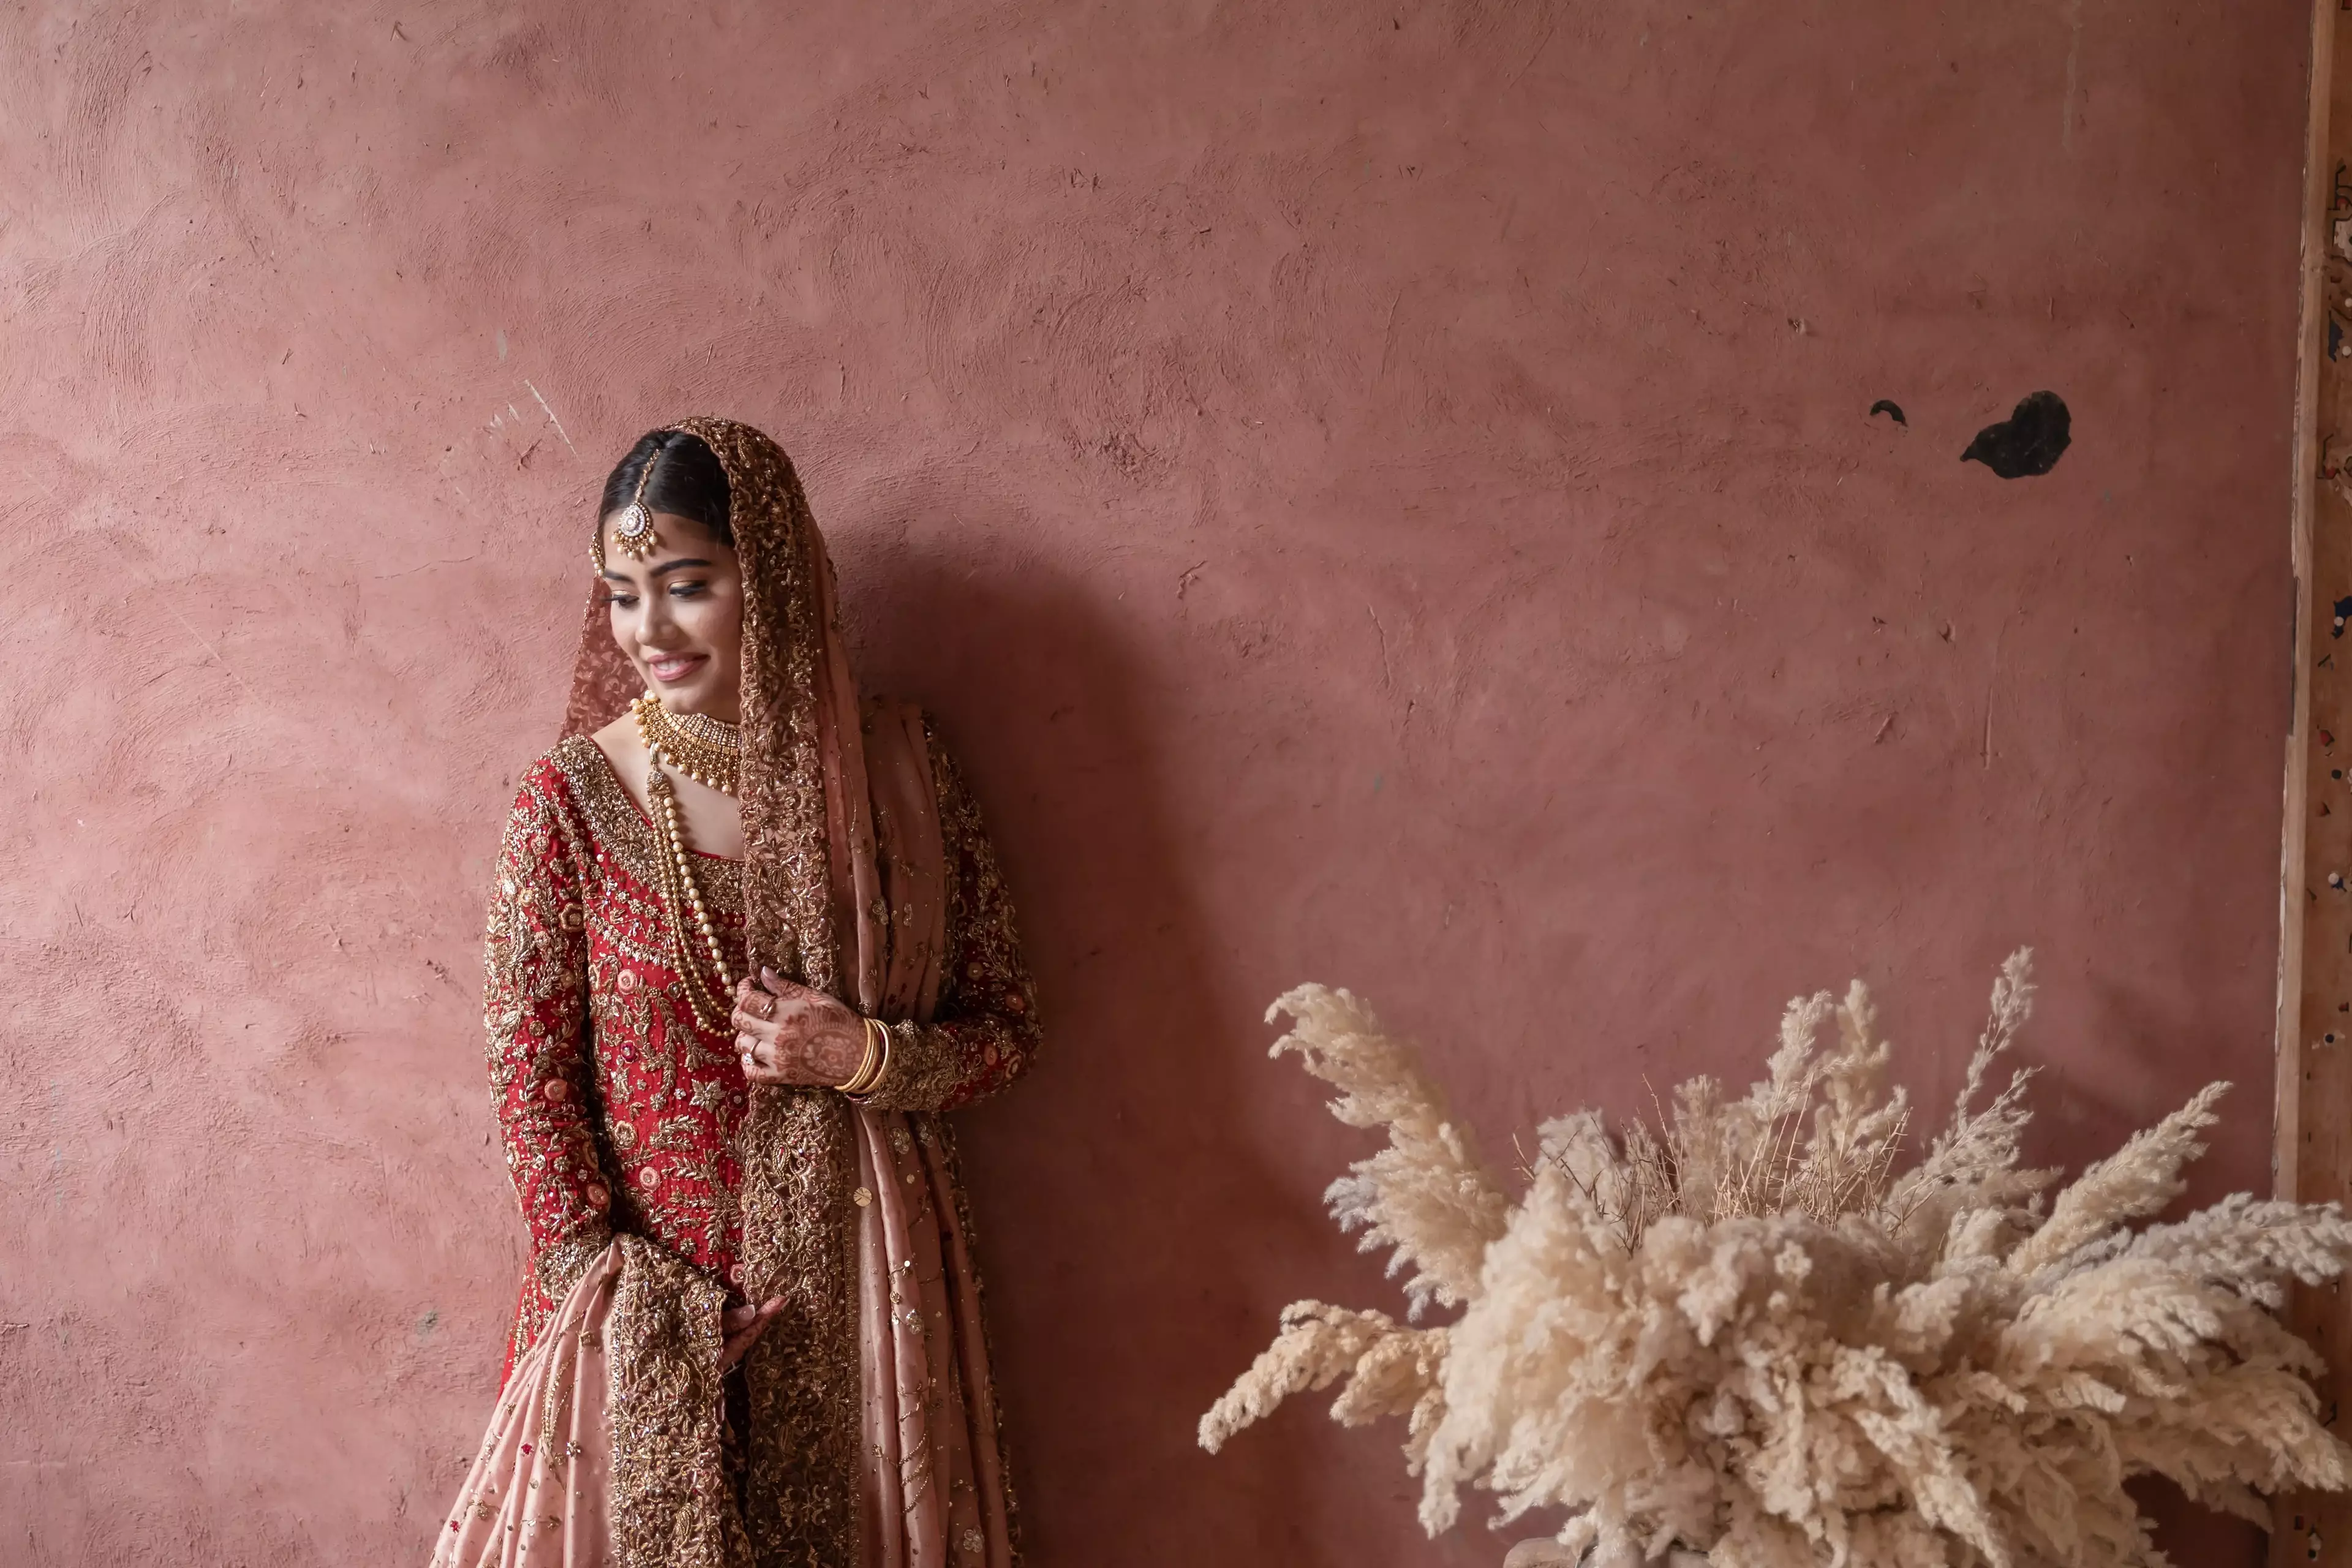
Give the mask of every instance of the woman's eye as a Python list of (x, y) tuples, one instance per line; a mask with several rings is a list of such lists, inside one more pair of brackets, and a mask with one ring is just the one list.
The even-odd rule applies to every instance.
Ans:
[(669, 588), (673, 596), (684, 598), (698, 596), (705, 591), (707, 584), (699, 582), (674, 582)]
[(625, 609), (634, 607), (636, 602), (635, 595), (618, 594), (608, 595), (604, 602), (608, 608), (615, 607)]

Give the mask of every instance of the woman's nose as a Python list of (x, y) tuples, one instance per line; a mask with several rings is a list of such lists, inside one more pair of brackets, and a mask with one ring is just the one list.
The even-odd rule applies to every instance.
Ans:
[(667, 639), (673, 634), (675, 627), (667, 605), (660, 595), (648, 595), (640, 615), (638, 635), (640, 641), (657, 644)]

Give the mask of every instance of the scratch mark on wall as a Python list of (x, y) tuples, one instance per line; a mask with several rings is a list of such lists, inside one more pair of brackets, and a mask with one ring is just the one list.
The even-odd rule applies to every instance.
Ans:
[(373, 574), (376, 581), (386, 581), (409, 576), (423, 572), (470, 562), (478, 558), (479, 552), (476, 552), (464, 556), (438, 559), (398, 571)]
[(1994, 701), (1998, 680), (2000, 647), (2005, 632), (2006, 619), (1997, 625), (1992, 651), (1991, 668), (1988, 680), (1988, 690), (1983, 735), (1982, 768), (1988, 772), (1990, 766)]
[[(161, 601), (173, 618), (179, 623), (192, 639), (220, 667), (248, 698), (258, 703), (261, 700), (252, 687), (239, 675), (210, 640), (205, 637), (171, 600), (167, 593)], [(144, 581), (147, 576), (118, 542), (109, 540), (109, 545), (124, 563), (125, 569)], [(151, 580), (146, 585), (154, 585)]]
[(1538, 62), (1548, 48), (1557, 29), (1557, 18), (1547, 21), (1542, 36), (1526, 59), (1507, 79), (1507, 86), (1515, 86)]
[(166, 600), (165, 606), (191, 637), (196, 641), (250, 699), (258, 703), (260, 700), (257, 694), (234, 668), (211, 641), (204, 637), (180, 611)]
[(537, 401), (569, 449), (577, 457), (577, 451), (551, 407), (536, 387), (528, 378), (523, 378), (523, 384)]
[(1367, 613), (1374, 626), (1379, 640), (1384, 689), (1393, 691), (1394, 688), (1392, 668), (1390, 660), (1388, 641), (1384, 628), (1371, 606), (1367, 605)]

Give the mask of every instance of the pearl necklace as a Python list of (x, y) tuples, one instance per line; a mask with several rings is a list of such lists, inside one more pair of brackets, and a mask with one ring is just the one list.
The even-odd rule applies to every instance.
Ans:
[[(736, 982), (693, 868), (691, 857), (674, 788), (661, 764), (677, 760), (648, 713), (665, 713), (650, 694), (634, 706), (640, 733), (651, 759), (646, 786), (656, 826), (664, 841), (656, 856), (660, 889), (675, 936), (676, 954), (689, 1007), (700, 1026), (709, 1032), (722, 1032), (731, 1015), (731, 999)], [(719, 984), (714, 992), (696, 958), (692, 933), (698, 932)], [(689, 774), (707, 784), (713, 782), (689, 771)]]

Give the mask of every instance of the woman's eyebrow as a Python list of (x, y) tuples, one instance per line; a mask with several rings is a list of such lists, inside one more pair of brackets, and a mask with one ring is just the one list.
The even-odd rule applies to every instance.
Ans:
[(669, 572), (691, 568), (710, 568), (713, 563), (703, 559), (683, 558), (665, 563), (652, 569), (648, 575), (656, 578)]

